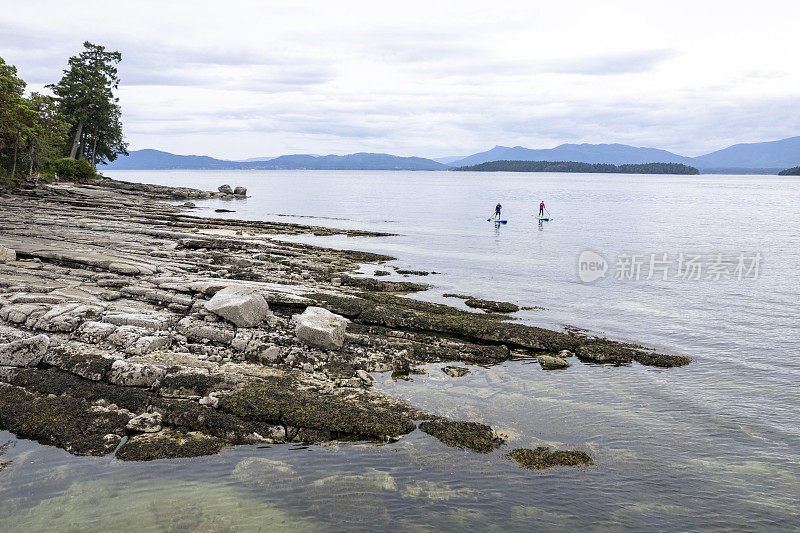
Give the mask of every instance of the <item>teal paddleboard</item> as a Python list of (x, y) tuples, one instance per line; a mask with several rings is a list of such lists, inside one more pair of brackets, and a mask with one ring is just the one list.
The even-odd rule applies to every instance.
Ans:
[(505, 220), (500, 220), (490, 219), (487, 221), (494, 221), (496, 223), (505, 224), (509, 221)]

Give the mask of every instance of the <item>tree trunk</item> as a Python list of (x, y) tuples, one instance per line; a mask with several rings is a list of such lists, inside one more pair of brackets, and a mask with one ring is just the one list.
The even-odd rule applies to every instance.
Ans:
[(83, 121), (79, 121), (78, 128), (77, 128), (70, 154), (70, 158), (75, 159), (80, 142), (82, 134), (83, 128)]
[(92, 165), (96, 170), (97, 159), (96, 154), (97, 138), (96, 136), (93, 143), (92, 152), (92, 156), (91, 161)]
[(29, 174), (29, 178), (33, 175), (34, 159), (34, 152), (35, 142), (31, 143), (30, 157)]
[(12, 181), (15, 177), (15, 173), (17, 164), (17, 157), (19, 141), (17, 140), (15, 143), (12, 171), (11, 176)]

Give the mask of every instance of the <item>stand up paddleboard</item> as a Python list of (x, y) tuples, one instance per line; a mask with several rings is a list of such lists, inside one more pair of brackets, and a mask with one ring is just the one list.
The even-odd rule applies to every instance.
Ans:
[(509, 221), (505, 220), (501, 220), (489, 219), (486, 221), (494, 221), (495, 223), (504, 224), (505, 224)]
[(549, 217), (538, 217), (538, 220), (541, 221), (549, 221), (552, 219)]

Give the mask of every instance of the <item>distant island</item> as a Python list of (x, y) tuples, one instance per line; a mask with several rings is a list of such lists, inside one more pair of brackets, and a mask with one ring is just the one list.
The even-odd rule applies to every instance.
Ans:
[(786, 169), (779, 172), (779, 175), (784, 176), (791, 176), (800, 175), (800, 166), (799, 166), (791, 168), (787, 169)]
[(499, 160), (455, 168), (456, 171), (477, 171), (490, 172), (494, 171), (517, 172), (555, 172), (578, 173), (614, 173), (637, 174), (670, 174), (693, 175), (699, 174), (699, 169), (679, 163), (660, 163), (626, 164), (618, 165), (602, 163), (587, 163), (571, 161), (525, 161)]

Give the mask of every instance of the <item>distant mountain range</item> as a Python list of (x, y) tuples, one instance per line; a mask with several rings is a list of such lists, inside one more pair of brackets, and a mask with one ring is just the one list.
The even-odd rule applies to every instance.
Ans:
[(178, 155), (151, 149), (133, 151), (109, 164), (106, 168), (116, 170), (177, 169), (261, 169), (368, 170), (442, 170), (500, 160), (523, 161), (566, 161), (595, 164), (602, 163), (616, 164), (679, 163), (695, 167), (706, 173), (722, 172), (741, 173), (776, 173), (780, 170), (800, 165), (800, 136), (776, 141), (733, 145), (727, 148), (696, 157), (686, 157), (661, 149), (615, 144), (563, 144), (551, 149), (530, 149), (519, 146), (515, 147), (496, 146), (490, 150), (463, 157), (444, 157), (436, 160), (418, 157), (403, 157), (380, 153), (358, 153), (341, 156), (333, 155), (322, 156), (307, 154), (286, 155), (270, 158), (252, 158), (240, 161), (232, 161), (194, 155)]
[(600, 163), (619, 164), (641, 164), (654, 162), (671, 163), (680, 163), (698, 168), (704, 171), (759, 170), (776, 172), (780, 170), (800, 164), (800, 136), (777, 141), (743, 144), (739, 144), (698, 157), (686, 157), (665, 150), (617, 144), (563, 144), (551, 149), (530, 149), (519, 146), (513, 147), (497, 146), (490, 150), (455, 160), (450, 160), (447, 164), (454, 167), (473, 165), (491, 161), (504, 160), (539, 161), (570, 161), (595, 164)]
[(290, 169), (341, 170), (446, 170), (451, 167), (432, 160), (418, 157), (402, 157), (378, 153), (358, 153), (341, 156), (332, 155), (320, 156), (302, 154), (298, 155), (287, 155), (266, 159), (256, 158), (244, 161), (234, 161), (217, 159), (206, 156), (188, 155), (177, 155), (153, 149), (133, 150), (129, 155), (120, 157), (105, 168), (112, 170), (151, 170), (192, 169), (242, 170), (252, 169), (261, 170)]

